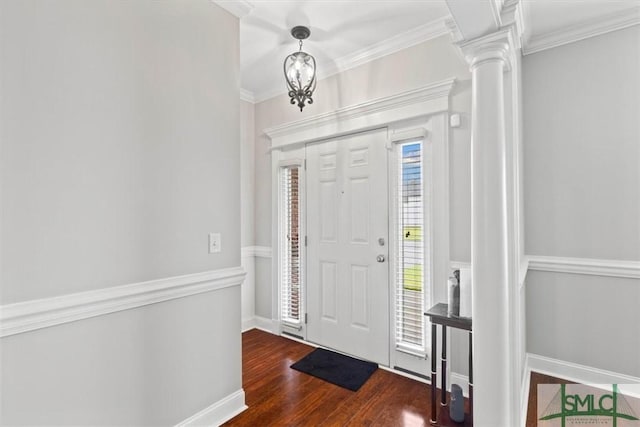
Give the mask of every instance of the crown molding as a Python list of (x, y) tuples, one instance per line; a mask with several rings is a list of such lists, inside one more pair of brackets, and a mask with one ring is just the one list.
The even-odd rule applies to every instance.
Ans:
[[(453, 19), (449, 16), (445, 16), (385, 40), (336, 59), (335, 63), (320, 67), (318, 79), (324, 79), (342, 72), (352, 69), (388, 55), (444, 35), (450, 34), (453, 29), (451, 23)], [(262, 102), (266, 100), (286, 93), (281, 84), (276, 87), (273, 87), (254, 93), (254, 98), (256, 103)]]
[(240, 99), (243, 101), (248, 102), (254, 104), (256, 103), (256, 99), (254, 94), (253, 92), (246, 89), (240, 88)]
[(574, 258), (546, 256), (528, 255), (530, 270), (549, 272), (553, 272), (611, 277), (631, 278), (640, 279), (640, 261), (615, 260), (582, 258)]
[(445, 16), (380, 42), (337, 59), (334, 67), (329, 68), (322, 78), (324, 78), (356, 67), (407, 48), (436, 38), (450, 33), (447, 22), (451, 17)]
[(630, 27), (636, 25), (640, 25), (640, 8), (634, 8), (608, 15), (591, 20), (544, 34), (532, 36), (524, 41), (523, 54), (526, 55), (557, 47), (614, 31)]
[(0, 337), (4, 337), (48, 327), (130, 309), (234, 286), (239, 286), (243, 282), (246, 272), (240, 267), (229, 268), (155, 280), (127, 285), (106, 288), (42, 299), (32, 300), (0, 306)]
[(250, 13), (255, 6), (248, 1), (244, 0), (212, 0), (212, 2), (218, 5), (226, 10), (240, 19)]

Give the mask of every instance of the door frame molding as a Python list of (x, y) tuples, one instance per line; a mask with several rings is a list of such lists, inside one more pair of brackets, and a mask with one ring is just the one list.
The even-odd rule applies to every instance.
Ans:
[[(441, 143), (444, 150), (448, 155), (448, 118), (451, 92), (456, 82), (456, 78), (448, 78), (419, 88), (393, 95), (357, 104), (264, 130), (271, 143), (272, 173), (272, 271), (271, 293), (272, 297), (272, 319), (275, 325), (280, 325), (279, 262), (278, 213), (279, 215), (278, 170), (283, 160), (294, 158), (305, 158), (304, 149), (306, 144), (348, 135), (387, 126), (389, 134), (389, 144), (393, 138), (392, 133), (400, 129), (406, 129), (418, 122), (424, 123), (430, 116), (439, 115), (437, 133), (442, 134)], [(433, 245), (444, 250), (440, 257), (443, 262), (434, 262), (434, 266), (439, 272), (434, 280), (435, 286), (444, 273), (444, 284), (449, 273), (449, 200), (448, 175), (449, 167), (447, 155), (438, 161), (441, 175), (445, 177), (447, 185), (442, 192), (442, 198), (433, 199), (433, 203), (439, 203), (438, 217), (445, 221), (446, 227)], [(445, 290), (443, 285), (441, 294), (434, 285), (434, 296), (436, 300), (443, 295)], [(434, 224), (440, 224), (435, 217)]]
[(449, 78), (412, 90), (346, 107), (300, 120), (265, 129), (264, 132), (271, 141), (271, 150), (279, 149), (284, 150), (309, 143), (326, 139), (330, 139), (349, 134), (387, 126), (393, 123), (417, 118), (441, 112), (449, 112), (449, 97), (456, 82), (456, 78)]

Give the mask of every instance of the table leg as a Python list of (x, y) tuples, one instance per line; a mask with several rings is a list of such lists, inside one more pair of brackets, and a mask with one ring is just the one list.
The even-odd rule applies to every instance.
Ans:
[(473, 420), (473, 365), (472, 348), (473, 342), (472, 335), (472, 331), (469, 331), (469, 388), (469, 402), (470, 410), (469, 414)]
[(430, 422), (435, 425), (437, 421), (436, 404), (436, 370), (437, 338), (437, 331), (436, 324), (432, 322), (432, 326), (431, 337), (432, 335), (431, 350), (431, 418)]
[(446, 369), (447, 361), (446, 359), (447, 355), (446, 353), (447, 327), (443, 325), (442, 328), (442, 356), (441, 361), (442, 359), (441, 366), (441, 406), (447, 406), (446, 393), (447, 388), (446, 375), (447, 371)]

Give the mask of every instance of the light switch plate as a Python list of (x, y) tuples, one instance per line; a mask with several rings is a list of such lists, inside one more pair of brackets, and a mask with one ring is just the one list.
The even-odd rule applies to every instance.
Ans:
[(210, 233), (209, 236), (209, 253), (216, 253), (221, 252), (221, 234), (219, 233)]

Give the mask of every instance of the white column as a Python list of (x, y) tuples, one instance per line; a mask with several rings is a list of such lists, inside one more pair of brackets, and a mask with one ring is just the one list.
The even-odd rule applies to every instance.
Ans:
[(509, 292), (509, 245), (507, 175), (505, 116), (504, 73), (509, 67), (510, 38), (508, 32), (500, 32), (461, 44), (472, 71), (472, 113), (471, 136), (472, 166), (472, 219), (471, 236), (473, 335), (474, 425), (480, 427), (514, 427), (516, 422), (509, 403), (511, 393), (517, 392), (511, 368), (513, 362), (509, 340), (510, 331), (509, 318), (510, 309)]

